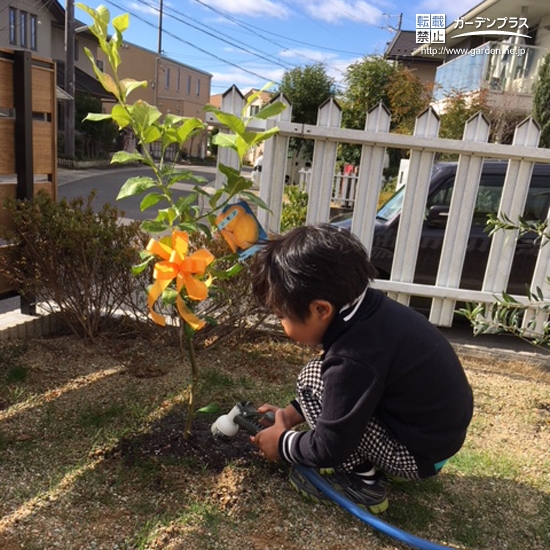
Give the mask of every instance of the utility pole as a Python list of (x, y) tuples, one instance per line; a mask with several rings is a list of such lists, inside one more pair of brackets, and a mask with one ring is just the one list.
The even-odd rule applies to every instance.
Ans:
[(159, 58), (162, 54), (162, 34), (163, 12), (163, 0), (160, 0), (159, 9), (159, 15), (158, 36), (158, 52)]
[(75, 153), (75, 68), (74, 60), (75, 58), (75, 30), (74, 7), (74, 0), (66, 0), (65, 35), (65, 51), (66, 55), (65, 64), (65, 92), (72, 98), (65, 102), (64, 131), (65, 129), (65, 142), (64, 151), (67, 156), (74, 157)]

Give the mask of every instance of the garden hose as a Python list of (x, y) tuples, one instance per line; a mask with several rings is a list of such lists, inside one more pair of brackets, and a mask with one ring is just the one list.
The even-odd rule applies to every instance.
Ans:
[(353, 515), (365, 523), (379, 531), (413, 548), (421, 550), (453, 550), (452, 547), (440, 545), (415, 536), (407, 532), (397, 528), (379, 519), (379, 518), (360, 507), (336, 490), (314, 469), (299, 465), (293, 465), (307, 480), (324, 493), (332, 500)]

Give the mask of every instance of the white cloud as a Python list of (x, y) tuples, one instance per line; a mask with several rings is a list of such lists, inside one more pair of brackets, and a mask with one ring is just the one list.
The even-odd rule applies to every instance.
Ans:
[(244, 15), (255, 17), (265, 16), (283, 19), (287, 18), (289, 14), (288, 10), (284, 5), (272, 0), (204, 0), (204, 3), (228, 13)]
[(305, 49), (288, 49), (280, 52), (278, 55), (283, 58), (288, 59), (298, 59), (300, 63), (306, 62), (307, 64), (314, 62), (327, 63), (337, 58), (337, 54), (315, 50)]
[(371, 24), (379, 24), (383, 23), (383, 14), (382, 10), (363, 0), (306, 0), (303, 4), (304, 8), (311, 17), (331, 23), (344, 21), (353, 22), (361, 22)]
[(449, 26), (454, 20), (470, 11), (474, 7), (480, 3), (480, 0), (456, 0), (445, 4), (445, 7), (442, 6), (441, 0), (423, 0), (418, 6), (415, 13), (444, 13), (446, 16), (446, 25)]

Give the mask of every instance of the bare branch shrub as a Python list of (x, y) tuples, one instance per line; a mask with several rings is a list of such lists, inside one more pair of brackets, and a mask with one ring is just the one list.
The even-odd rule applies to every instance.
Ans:
[(132, 275), (131, 266), (139, 262), (139, 252), (144, 246), (147, 237), (139, 228), (139, 221), (124, 225), (119, 222), (124, 213), (106, 203), (97, 213), (93, 210), (94, 191), (86, 198), (55, 202), (46, 192), (39, 192), (32, 201), (7, 200), (6, 207), (13, 222), (3, 236), (14, 252), (0, 260), (0, 271), (19, 287), (21, 294), (35, 298), (43, 308), (60, 317), (63, 323), (76, 335), (93, 341), (105, 327), (113, 328), (112, 320), (123, 310), (129, 316), (146, 319), (146, 286), (151, 277), (148, 269), (137, 278)]

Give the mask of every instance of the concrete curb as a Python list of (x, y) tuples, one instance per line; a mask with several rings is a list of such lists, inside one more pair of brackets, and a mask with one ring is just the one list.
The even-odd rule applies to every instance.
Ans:
[(49, 313), (45, 313), (35, 316), (25, 315), (17, 311), (11, 311), (6, 313), (0, 314), (0, 341), (15, 339), (22, 339), (37, 338), (54, 334), (60, 331), (62, 327), (61, 321), (53, 314)]

